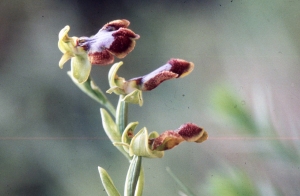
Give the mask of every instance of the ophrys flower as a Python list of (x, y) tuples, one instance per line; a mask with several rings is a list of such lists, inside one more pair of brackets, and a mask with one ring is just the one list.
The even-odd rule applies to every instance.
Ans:
[(139, 35), (135, 34), (134, 32), (127, 28), (130, 23), (128, 20), (123, 19), (121, 20), (115, 20), (110, 22), (105, 25), (99, 30), (97, 34), (91, 37), (69, 37), (67, 33), (71, 30), (69, 26), (64, 27), (60, 32), (59, 37), (58, 46), (63, 55), (59, 63), (59, 67), (63, 68), (64, 63), (70, 59), (71, 59), (71, 68), (72, 76), (80, 83), (85, 82), (88, 78), (90, 74), (92, 64), (99, 65), (105, 65), (113, 63), (115, 56), (119, 58), (123, 58), (134, 49), (135, 44), (135, 40), (139, 38)]

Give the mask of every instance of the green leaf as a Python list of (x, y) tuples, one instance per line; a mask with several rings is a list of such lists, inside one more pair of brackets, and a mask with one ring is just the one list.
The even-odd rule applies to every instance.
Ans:
[(112, 180), (108, 174), (103, 168), (99, 167), (98, 168), (98, 169), (102, 183), (108, 196), (120, 196), (120, 194), (116, 188)]
[(136, 188), (137, 184), (140, 174), (141, 167), (142, 161), (142, 157), (138, 156), (134, 156), (130, 163), (130, 165), (127, 174), (125, 183), (124, 196), (134, 196), (134, 195)]
[[(102, 120), (102, 124), (105, 131), (107, 135), (112, 142), (113, 143), (117, 143), (121, 142), (121, 135), (120, 131), (119, 131), (117, 126), (109, 114), (105, 109), (101, 108), (100, 111), (101, 116)], [(119, 145), (116, 145), (116, 147), (124, 156), (130, 160), (128, 153), (126, 153), (123, 147)]]
[(98, 86), (96, 86), (93, 80), (89, 77), (86, 82), (82, 83), (78, 83), (76, 79), (73, 77), (71, 72), (69, 70), (68, 74), (74, 83), (85, 93), (93, 99), (95, 100), (107, 108), (111, 113), (114, 117), (116, 114), (116, 112), (114, 107), (110, 102), (105, 95)]
[(135, 192), (135, 196), (142, 196), (144, 184), (144, 172), (143, 168), (141, 168), (140, 173), (137, 184)]
[(220, 174), (220, 172), (213, 172), (210, 177), (209, 180), (208, 184), (206, 187), (210, 194), (208, 195), (213, 195), (232, 196), (241, 196), (239, 195), (248, 196), (259, 195), (259, 193), (255, 186), (254, 182), (242, 171), (237, 169), (229, 168), (228, 167), (228, 171), (224, 174)]

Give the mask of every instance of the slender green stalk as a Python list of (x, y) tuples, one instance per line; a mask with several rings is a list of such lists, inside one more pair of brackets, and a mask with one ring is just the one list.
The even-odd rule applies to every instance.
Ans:
[[(137, 187), (136, 188), (141, 172), (142, 158), (143, 157), (134, 155), (133, 159), (132, 159), (127, 173), (124, 190), (124, 196), (133, 196), (135, 195), (135, 191)], [(142, 178), (141, 180), (143, 180)]]
[(71, 72), (69, 70), (68, 74), (69, 76), (76, 85), (85, 93), (93, 99), (102, 105), (114, 116), (116, 116), (116, 111), (114, 107), (103, 92), (102, 91), (94, 82), (90, 76), (87, 81), (83, 83), (78, 83), (72, 76)]
[(121, 134), (122, 134), (124, 130), (128, 123), (128, 103), (127, 103), (123, 100), (124, 96), (120, 94), (119, 99), (116, 112), (116, 123)]

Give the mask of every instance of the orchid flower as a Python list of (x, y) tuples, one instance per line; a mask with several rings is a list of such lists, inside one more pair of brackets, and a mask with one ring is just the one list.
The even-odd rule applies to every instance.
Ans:
[(155, 88), (164, 81), (176, 78), (182, 78), (191, 73), (194, 67), (194, 64), (181, 59), (170, 59), (166, 64), (162, 66), (150, 73), (146, 75), (139, 77), (134, 78), (126, 81), (124, 78), (118, 76), (117, 73), (118, 70), (123, 63), (121, 62), (114, 64), (110, 70), (109, 75), (109, 80), (110, 88), (106, 93), (111, 93), (113, 92), (118, 95), (125, 95), (124, 100), (131, 103), (135, 103), (141, 105), (143, 104), (142, 91), (149, 91)]
[(63, 55), (59, 62), (59, 67), (62, 68), (65, 63), (71, 58), (71, 72), (73, 77), (80, 83), (85, 82), (88, 78), (90, 74), (92, 64), (99, 65), (105, 65), (113, 63), (115, 56), (119, 58), (123, 58), (134, 49), (135, 45), (135, 40), (139, 39), (139, 35), (135, 34), (134, 32), (127, 28), (130, 23), (128, 20), (123, 19), (121, 20), (115, 20), (108, 23), (101, 28), (97, 34), (91, 37), (69, 37), (67, 33), (71, 30), (69, 26), (64, 27), (60, 32), (59, 35), (58, 47), (63, 54)]
[(186, 123), (182, 125), (176, 130), (170, 130), (166, 131), (159, 135), (157, 132), (151, 132), (150, 135), (145, 127), (139, 131), (136, 135), (133, 134), (134, 130), (137, 125), (137, 121), (129, 124), (124, 131), (122, 137), (122, 143), (115, 143), (118, 144), (122, 144), (125, 151), (129, 153), (129, 156), (137, 155), (138, 156), (142, 156), (150, 158), (159, 158), (163, 157), (165, 151), (173, 148), (178, 145), (183, 141), (200, 143), (207, 140), (208, 136), (207, 132), (202, 128), (192, 123)]

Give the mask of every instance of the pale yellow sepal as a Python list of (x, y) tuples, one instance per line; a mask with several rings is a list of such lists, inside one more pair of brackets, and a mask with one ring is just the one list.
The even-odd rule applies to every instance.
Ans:
[(75, 53), (76, 41), (79, 38), (77, 37), (70, 37), (69, 38), (68, 33), (70, 29), (70, 28), (67, 24), (59, 33), (58, 39), (59, 38), (58, 42), (58, 46), (59, 50), (63, 53)]
[(61, 28), (61, 32), (60, 30), (58, 37), (60, 42), (61, 41), (65, 41), (66, 37), (68, 38), (68, 32), (70, 31), (70, 27), (71, 26), (67, 25), (62, 29)]
[(77, 79), (78, 82), (81, 83), (85, 82), (88, 78), (90, 74), (92, 66), (91, 63), (90, 63), (87, 55), (75, 55), (75, 57), (71, 58), (71, 71), (74, 78)]
[(59, 66), (62, 70), (64, 64), (70, 59), (74, 56), (72, 54), (67, 52), (68, 53), (64, 53), (59, 62)]
[(129, 151), (129, 144), (130, 144), (131, 140), (133, 137), (135, 128), (137, 127), (138, 123), (139, 122), (132, 122), (128, 124), (124, 130), (123, 134), (122, 135), (122, 143), (127, 144), (128, 144), (128, 145), (123, 145), (124, 150), (128, 153)]
[(111, 68), (108, 74), (108, 79), (110, 87), (110, 89), (105, 92), (110, 93), (112, 93), (113, 92), (118, 95), (120, 95), (124, 94), (124, 90), (123, 89), (119, 87), (118, 83), (126, 82), (125, 81), (125, 79), (120, 77), (118, 77), (117, 72), (119, 68), (123, 65), (123, 62), (121, 61), (119, 62), (114, 64)]
[(118, 86), (114, 86), (110, 88), (105, 92), (111, 94), (112, 93), (116, 90), (120, 89), (119, 88)]
[[(164, 156), (164, 152), (162, 151), (154, 151), (149, 148), (149, 138), (147, 129), (145, 127), (142, 129), (132, 138), (129, 149), (129, 155), (131, 156), (135, 155), (137, 156), (141, 156), (151, 158), (160, 158)], [(152, 132), (150, 135), (151, 138), (155, 138), (159, 136), (160, 135), (156, 132)]]
[(87, 52), (81, 47), (77, 46), (78, 38), (79, 37), (69, 37), (68, 34), (70, 27), (67, 25), (60, 31), (58, 36), (59, 38), (58, 43), (58, 47), (63, 54), (63, 55), (59, 62), (59, 67), (62, 68), (65, 63), (70, 59), (71, 59), (71, 71), (73, 76), (77, 81), (78, 83), (82, 83), (86, 81), (88, 78), (91, 70), (91, 66), (92, 66), (88, 58)]
[(139, 104), (140, 107), (141, 105), (142, 107), (143, 103), (142, 91), (137, 89), (132, 92), (126, 95), (123, 99), (124, 101), (128, 103)]

